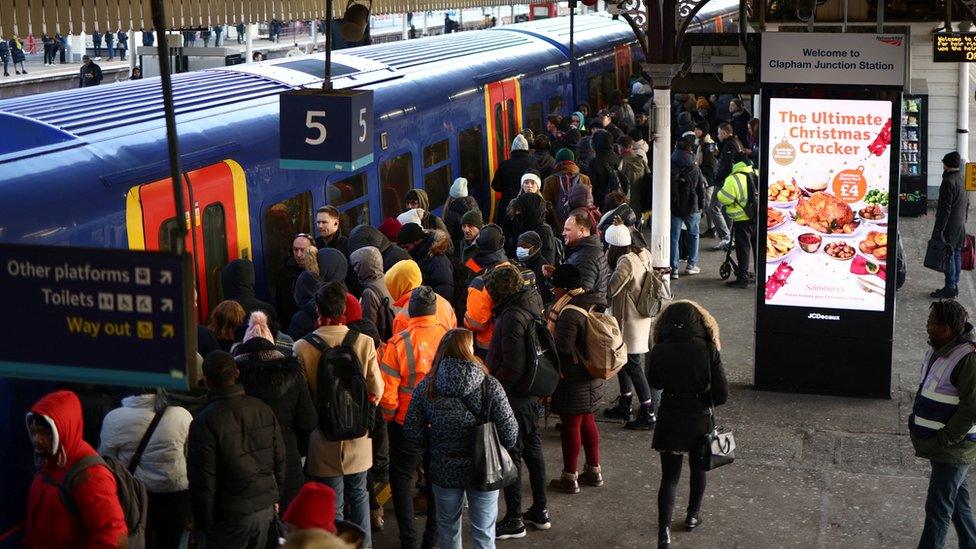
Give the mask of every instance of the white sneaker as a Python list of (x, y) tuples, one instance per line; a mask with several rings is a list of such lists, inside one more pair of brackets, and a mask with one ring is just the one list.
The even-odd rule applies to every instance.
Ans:
[(689, 275), (693, 275), (698, 274), (702, 271), (701, 270), (698, 266), (688, 266), (685, 271), (684, 274)]
[(672, 271), (670, 274), (670, 278), (673, 280), (675, 280), (679, 279), (679, 275), (677, 271)]
[(720, 240), (720, 242), (710, 248), (714, 251), (727, 249), (731, 242), (732, 241), (728, 238)]

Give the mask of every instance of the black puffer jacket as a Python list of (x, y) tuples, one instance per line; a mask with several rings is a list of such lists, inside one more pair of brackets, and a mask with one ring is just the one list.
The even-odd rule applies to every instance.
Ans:
[(496, 205), (495, 215), (498, 220), (503, 218), (509, 202), (515, 198), (521, 190), (521, 178), (528, 170), (536, 168), (535, 161), (528, 150), (513, 150), (509, 159), (501, 162), (491, 182), (491, 189), (502, 194)]
[(703, 331), (690, 329), (672, 334), (662, 331), (661, 341), (653, 346), (648, 362), (648, 380), (651, 387), (663, 390), (652, 446), (656, 450), (679, 451), (689, 451), (695, 448), (709, 428), (708, 408), (710, 399), (706, 390), (711, 368), (711, 399), (715, 406), (725, 403), (728, 397), (728, 387), (719, 351), (707, 341)]
[(244, 387), (246, 394), (260, 399), (273, 409), (282, 433), (286, 458), (284, 482), (279, 486), (280, 502), (284, 509), (297, 493), (304, 481), (301, 458), (306, 455), (309, 436), (318, 424), (317, 414), (312, 402), (306, 379), (301, 366), (294, 356), (286, 356), (275, 348), (274, 343), (262, 338), (253, 338), (236, 347), (234, 353), (240, 374), (239, 383)]
[(545, 264), (552, 265), (552, 261), (547, 260), (540, 250), (520, 261), (523, 266), (533, 271), (538, 291), (545, 306), (547, 306), (553, 302), (554, 298), (549, 280), (544, 276), (543, 267)]
[[(614, 190), (624, 191), (621, 189), (610, 189), (610, 169), (618, 169), (621, 162), (619, 157), (613, 151), (614, 140), (610, 133), (605, 131), (595, 131), (592, 138), (593, 147), (596, 155), (589, 161), (587, 173), (591, 182), (594, 201), (598, 207), (603, 206), (607, 194)], [(619, 185), (624, 183), (618, 180)]]
[(543, 305), (538, 291), (533, 287), (528, 287), (493, 306), (494, 318), (493, 333), (486, 359), (491, 374), (498, 379), (509, 394), (513, 394), (513, 386), (518, 383), (526, 371), (528, 331), (535, 320), (541, 320)]
[(384, 271), (387, 271), (399, 261), (411, 259), (410, 254), (396, 244), (390, 242), (390, 240), (377, 229), (370, 225), (359, 225), (352, 230), (349, 236), (349, 254), (365, 246), (374, 246), (379, 250), (383, 258), (383, 265)]
[(444, 223), (456, 249), (461, 245), (464, 237), (461, 225), (461, 218), (469, 211), (481, 211), (474, 197), (470, 196), (466, 196), (461, 198), (452, 199), (444, 213)]
[(576, 266), (580, 270), (583, 289), (589, 292), (594, 291), (606, 294), (610, 273), (604, 253), (602, 244), (596, 235), (591, 235), (581, 239), (575, 244), (566, 247), (566, 263)]
[(637, 223), (637, 217), (631, 206), (627, 203), (623, 203), (612, 210), (602, 215), (598, 225), (602, 240), (605, 242), (606, 231), (613, 223), (615, 217), (620, 216), (624, 225), (628, 227), (635, 227)]
[(245, 259), (235, 259), (221, 269), (221, 280), (223, 299), (237, 301), (245, 311), (245, 319), (255, 310), (264, 311), (270, 319), (277, 320), (277, 315), (274, 308), (269, 304), (255, 297), (255, 274), (253, 262)]
[(285, 450), (280, 428), (274, 411), (258, 398), (246, 396), (243, 386), (234, 386), (210, 390), (208, 403), (197, 415), (190, 426), (187, 442), (187, 465), (195, 527), (205, 530), (217, 522), (237, 519), (275, 505), (285, 474)]
[[(495, 423), (501, 445), (509, 449), (514, 447), (517, 439), (518, 427), (504, 391), (498, 380), (484, 374), (480, 366), (474, 363), (454, 358), (447, 358), (438, 363), (435, 378), (425, 377), (414, 391), (404, 424), (404, 435), (419, 448), (426, 441), (430, 456), (428, 476), (434, 484), (447, 488), (471, 488), (473, 472), (472, 451), (474, 443), (474, 427), (486, 419)], [(482, 408), (482, 383), (487, 379), (490, 416)], [(437, 397), (432, 399), (429, 395), (431, 382), (436, 389)], [(478, 411), (477, 419), (468, 408)]]
[(445, 231), (436, 230), (428, 232), (421, 244), (412, 249), (410, 254), (417, 263), (421, 271), (423, 284), (429, 286), (439, 295), (450, 302), (454, 302), (454, 269), (448, 255), (450, 248), (450, 239)]
[[(554, 338), (560, 361), (561, 378), (552, 397), (550, 408), (553, 413), (563, 415), (577, 415), (595, 412), (603, 398), (605, 380), (591, 378), (582, 360), (586, 355), (586, 317), (577, 310), (563, 310), (556, 321)], [(587, 292), (574, 297), (568, 303), (586, 310), (592, 306), (597, 313), (606, 309), (606, 295)]]
[(547, 222), (550, 209), (546, 201), (540, 194), (532, 193), (523, 193), (514, 200), (510, 209), (513, 215), (510, 223), (511, 231), (506, 237), (506, 250), (509, 257), (515, 257), (515, 252), (519, 236), (527, 231), (535, 231), (542, 240), (541, 252), (551, 265), (555, 260), (555, 251), (554, 234), (551, 227)]

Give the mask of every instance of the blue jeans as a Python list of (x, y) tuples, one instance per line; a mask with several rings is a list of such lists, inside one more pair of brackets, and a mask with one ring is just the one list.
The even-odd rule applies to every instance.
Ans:
[(945, 273), (945, 289), (950, 290), (957, 291), (961, 270), (961, 249), (953, 249), (948, 264), (948, 268)]
[(498, 490), (486, 492), (456, 488), (445, 488), (432, 483), (433, 492), (436, 501), (439, 549), (462, 549), (462, 514), (463, 502), (466, 494), (469, 507), (469, 518), (474, 549), (490, 549), (495, 547), (495, 523), (498, 511)]
[(690, 242), (689, 256), (687, 266), (692, 267), (697, 265), (699, 249), (699, 227), (701, 216), (701, 212), (696, 212), (683, 217), (671, 216), (671, 266), (672, 272), (677, 272), (679, 261), (679, 243), (681, 236), (682, 222), (687, 226)]
[(918, 549), (940, 549), (945, 545), (950, 520), (955, 528), (959, 542), (959, 547), (963, 549), (976, 548), (976, 528), (970, 504), (970, 497), (966, 479), (970, 464), (957, 464), (931, 460), (932, 469), (925, 506), (925, 522)]
[[(314, 479), (331, 487), (336, 495), (335, 507), (336, 513), (336, 520), (347, 520), (362, 528), (365, 533), (363, 548), (372, 548), (369, 501), (366, 483), (367, 479), (367, 471), (359, 473), (335, 477), (322, 477)], [(350, 510), (350, 516), (344, 518), (343, 511), (348, 498)]]

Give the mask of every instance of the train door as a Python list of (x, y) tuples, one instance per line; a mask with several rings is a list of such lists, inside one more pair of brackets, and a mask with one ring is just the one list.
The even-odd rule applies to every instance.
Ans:
[[(491, 180), (500, 163), (509, 158), (512, 141), (521, 129), (522, 119), (522, 108), (519, 82), (516, 77), (488, 84), (485, 88), (486, 120), (487, 130), (489, 164), (489, 181)], [(490, 219), (495, 220), (495, 204), (500, 197), (499, 193), (491, 192)]]
[[(188, 250), (193, 254), (198, 297), (198, 321), (203, 322), (220, 298), (219, 285), (220, 269), (232, 259), (252, 257), (245, 175), (241, 167), (235, 162), (228, 160), (185, 173), (183, 184), (184, 205), (188, 208), (180, 215), (176, 215), (171, 180), (167, 178), (131, 188), (127, 194), (127, 230), (130, 249), (165, 250), (177, 252)], [(185, 223), (188, 230), (185, 240), (179, 238), (180, 222)]]
[(621, 90), (625, 96), (629, 96), (630, 88), (628, 84), (629, 79), (632, 73), (632, 51), (629, 45), (619, 45), (615, 47), (614, 54), (616, 74), (617, 89)]

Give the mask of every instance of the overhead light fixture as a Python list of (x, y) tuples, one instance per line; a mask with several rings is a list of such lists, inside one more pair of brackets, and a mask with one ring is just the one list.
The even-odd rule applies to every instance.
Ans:
[(348, 42), (358, 42), (363, 40), (369, 20), (371, 0), (368, 0), (368, 4), (364, 3), (360, 3), (354, 0), (349, 0), (342, 18), (342, 23), (339, 30), (340, 35)]

